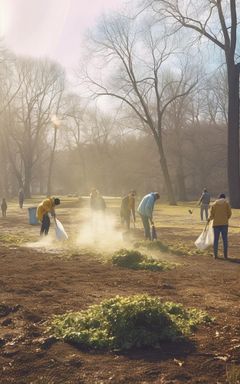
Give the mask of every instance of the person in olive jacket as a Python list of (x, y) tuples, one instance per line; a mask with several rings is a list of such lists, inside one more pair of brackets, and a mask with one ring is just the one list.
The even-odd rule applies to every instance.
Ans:
[(120, 215), (122, 224), (123, 226), (126, 222), (127, 231), (128, 230), (130, 229), (131, 213), (135, 225), (136, 220), (135, 211), (135, 202), (136, 192), (135, 190), (131, 190), (130, 193), (122, 198), (120, 210)]
[(230, 204), (227, 202), (225, 194), (221, 193), (217, 200), (213, 203), (208, 221), (209, 222), (213, 219), (214, 241), (214, 258), (218, 258), (218, 246), (220, 234), (221, 234), (223, 242), (224, 259), (228, 259), (228, 222), (232, 214)]

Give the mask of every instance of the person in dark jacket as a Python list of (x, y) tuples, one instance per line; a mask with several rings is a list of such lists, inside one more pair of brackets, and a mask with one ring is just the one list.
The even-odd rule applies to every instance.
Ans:
[(160, 198), (160, 196), (158, 192), (152, 192), (144, 196), (139, 205), (137, 210), (141, 217), (144, 228), (145, 234), (145, 238), (151, 241), (150, 224), (153, 225), (153, 211), (156, 200)]
[(204, 213), (205, 211), (205, 217), (207, 221), (208, 219), (208, 213), (210, 201), (211, 198), (209, 193), (206, 188), (204, 188), (201, 196), (199, 200), (200, 209), (200, 213), (201, 221), (203, 221)]
[(24, 193), (23, 189), (20, 189), (19, 191), (18, 198), (19, 202), (19, 206), (22, 210), (23, 207), (24, 199)]
[(7, 203), (5, 198), (3, 198), (1, 204), (2, 217), (6, 217), (7, 207)]
[(120, 210), (121, 221), (123, 225), (126, 224), (128, 231), (130, 228), (130, 222), (131, 214), (135, 224), (136, 220), (135, 211), (135, 203), (136, 191), (134, 190), (132, 190), (129, 194), (122, 198)]

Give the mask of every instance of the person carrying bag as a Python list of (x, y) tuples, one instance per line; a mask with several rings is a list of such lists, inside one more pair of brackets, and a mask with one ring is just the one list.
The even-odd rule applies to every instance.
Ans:
[(228, 257), (228, 222), (232, 214), (230, 205), (226, 199), (226, 195), (222, 193), (214, 203), (211, 208), (210, 216), (207, 222), (213, 221), (214, 241), (213, 247), (214, 249), (214, 258), (216, 259), (218, 256), (218, 246), (220, 234), (221, 234), (223, 242), (223, 250), (224, 258), (227, 259)]

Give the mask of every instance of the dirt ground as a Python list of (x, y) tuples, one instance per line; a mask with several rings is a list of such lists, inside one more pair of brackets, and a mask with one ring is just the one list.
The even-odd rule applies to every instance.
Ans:
[[(154, 256), (176, 262), (180, 265), (174, 270), (161, 272), (135, 271), (114, 267), (106, 260), (113, 250), (125, 246), (121, 241), (121, 231), (110, 232), (103, 244), (84, 242), (78, 235), (89, 213), (85, 206), (81, 207), (66, 201), (59, 210), (58, 217), (64, 224), (71, 238), (71, 245), (62, 245), (55, 242), (39, 243), (39, 228), (28, 224), (27, 208), (32, 202), (21, 211), (13, 202), (8, 212), (8, 218), (0, 220), (0, 364), (0, 383), (33, 384), (133, 384), (207, 383), (211, 384), (224, 383), (235, 384), (240, 382), (233, 376), (240, 372), (240, 257), (239, 251), (240, 239), (240, 214), (235, 211), (231, 222), (229, 260), (213, 259), (210, 250), (208, 255), (182, 255), (158, 254)], [(145, 293), (183, 304), (188, 307), (196, 307), (207, 311), (215, 320), (211, 325), (201, 326), (186, 342), (170, 343), (163, 343), (159, 349), (133, 350), (123, 353), (86, 351), (69, 344), (55, 341), (44, 334), (46, 320), (55, 314), (61, 314), (69, 310), (77, 311), (116, 295), (130, 295)], [(156, 211), (156, 221), (159, 239), (167, 243), (176, 244), (180, 242), (194, 251), (193, 243), (203, 226), (199, 221), (197, 209), (193, 215), (189, 215), (185, 206), (173, 207), (159, 206)], [(133, 236), (139, 239), (144, 235), (139, 222), (133, 232)], [(117, 203), (111, 205), (111, 213), (117, 217)]]

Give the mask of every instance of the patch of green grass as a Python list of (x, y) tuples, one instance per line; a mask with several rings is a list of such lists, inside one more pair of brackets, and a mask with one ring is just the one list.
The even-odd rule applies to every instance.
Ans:
[(127, 268), (141, 270), (139, 269), (154, 271), (160, 271), (167, 270), (171, 269), (175, 267), (175, 264), (164, 261), (157, 261), (151, 258), (150, 258), (136, 250), (120, 249), (119, 251), (115, 252), (113, 256), (112, 257), (112, 261), (113, 265), (114, 265)]
[(196, 326), (202, 323), (208, 323), (213, 320), (204, 312), (196, 309), (186, 309), (182, 305), (171, 302), (161, 302), (159, 298), (148, 296), (150, 295), (134, 295), (136, 296), (124, 297), (117, 296), (108, 300), (105, 300), (98, 305), (94, 305), (84, 311), (67, 313), (61, 316), (57, 316), (52, 319), (49, 329), (53, 336), (62, 340), (76, 343), (81, 346), (96, 349), (111, 349), (124, 350), (136, 347), (158, 347), (162, 341), (174, 341), (189, 336)]

